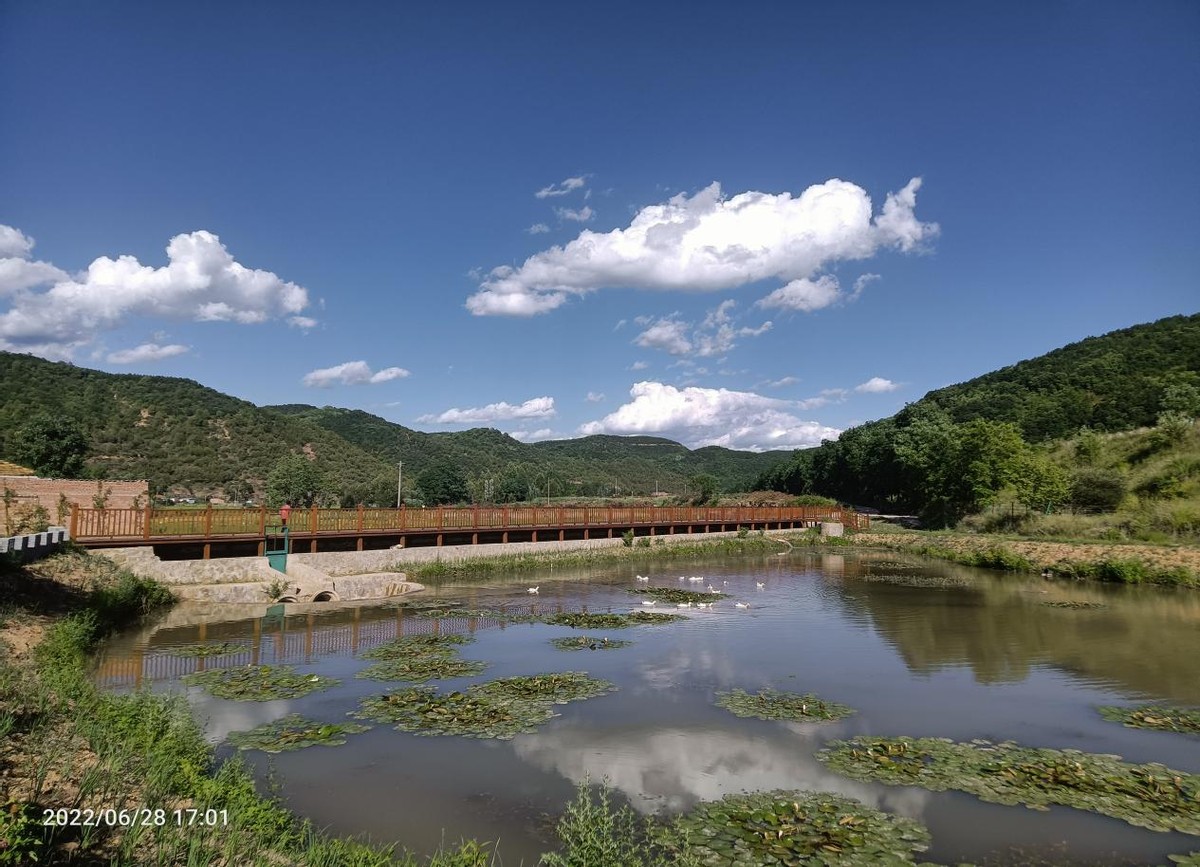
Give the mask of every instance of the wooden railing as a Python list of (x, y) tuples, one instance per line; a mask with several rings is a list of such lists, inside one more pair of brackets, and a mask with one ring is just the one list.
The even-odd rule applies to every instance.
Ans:
[[(733, 525), (756, 526), (787, 523), (840, 522), (852, 529), (865, 529), (868, 517), (840, 507), (701, 507), (483, 506), (461, 508), (455, 507), (383, 509), (373, 508), (341, 509), (293, 508), (288, 524), (292, 535), (344, 535), (423, 532), (487, 532), (557, 528), (626, 528), (642, 526)], [(74, 507), (71, 516), (71, 537), (81, 542), (105, 540), (155, 541), (177, 539), (215, 539), (260, 538), (279, 527), (279, 516), (264, 509), (97, 509)]]

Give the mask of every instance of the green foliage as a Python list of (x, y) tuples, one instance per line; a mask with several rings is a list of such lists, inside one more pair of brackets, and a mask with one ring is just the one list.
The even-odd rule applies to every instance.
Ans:
[(764, 689), (755, 694), (750, 694), (740, 688), (727, 692), (718, 692), (716, 704), (740, 717), (773, 720), (814, 721), (829, 721), (841, 719), (854, 713), (850, 707), (821, 699), (811, 693), (801, 694)]
[(421, 472), (417, 477), (416, 485), (427, 505), (438, 505), (464, 502), (470, 498), (466, 479), (458, 465), (450, 461), (439, 461)]
[(330, 724), (313, 721), (294, 713), (245, 732), (232, 732), (228, 741), (242, 750), (255, 749), (271, 753), (295, 750), (314, 745), (334, 746), (344, 744), (348, 735), (367, 731), (370, 727), (355, 723)]
[(633, 529), (629, 529), (622, 533), (622, 540), (624, 547), (631, 548), (634, 543), (635, 533)]
[(1074, 454), (1075, 460), (1079, 465), (1088, 466), (1094, 464), (1100, 455), (1101, 447), (1101, 436), (1094, 430), (1085, 426), (1078, 433), (1074, 442)]
[(42, 823), (41, 812), (35, 804), (10, 801), (0, 807), (0, 865), (21, 865), (41, 862), (44, 860), (48, 830)]
[(288, 454), (278, 460), (267, 479), (266, 485), (267, 503), (268, 507), (275, 508), (287, 503), (297, 507), (311, 507), (321, 495), (328, 492), (327, 481), (314, 462), (300, 455)]
[(80, 426), (69, 418), (38, 414), (15, 430), (11, 447), (12, 454), (35, 471), (39, 476), (70, 479), (77, 478), (82, 474), (88, 444)]
[(1047, 809), (1052, 805), (1062, 805), (1095, 812), (1158, 831), (1176, 830), (1192, 834), (1200, 834), (1200, 812), (1195, 809), (1200, 792), (1200, 777), (1156, 764), (1128, 764), (1115, 756), (1087, 754), (1079, 751), (1031, 748), (1008, 742), (995, 744), (984, 741), (960, 743), (938, 738), (894, 738), (862, 737), (847, 741), (833, 741), (816, 756), (835, 771), (860, 780), (921, 787), (937, 791), (952, 789), (965, 791), (987, 801), (1004, 804), (1021, 804), (1036, 809)]
[(1191, 391), (1172, 387), (1180, 382), (1195, 388), (1200, 379), (1200, 314), (1174, 317), (1092, 338), (958, 385), (931, 392), (895, 416), (844, 431), (837, 440), (794, 453), (789, 461), (759, 476), (757, 486), (797, 494), (819, 494), (856, 504), (920, 514), (930, 526), (945, 526), (988, 503), (1001, 490), (1019, 480), (1023, 448), (1018, 439), (1035, 443), (1079, 433), (1076, 449), (1078, 463), (1088, 467), (1098, 460), (1100, 445), (1095, 430), (1122, 430), (1153, 425), (1164, 397), (1162, 411), (1192, 405)]
[(1194, 381), (1187, 381), (1180, 378), (1164, 387), (1160, 405), (1161, 411), (1165, 413), (1176, 413), (1193, 420), (1200, 415), (1200, 389)]
[(679, 820), (667, 839), (683, 839), (678, 848), (706, 865), (741, 867), (816, 867), (823, 865), (844, 865), (850, 867), (911, 864), (914, 854), (928, 848), (930, 833), (913, 820), (897, 817), (867, 807), (855, 800), (834, 794), (797, 791), (773, 791), (729, 795), (716, 802), (703, 802)]
[(1169, 707), (1158, 705), (1144, 705), (1133, 707), (1102, 706), (1097, 709), (1105, 720), (1120, 722), (1128, 727), (1152, 729), (1154, 730), (1200, 734), (1200, 710), (1187, 708)]
[(1076, 472), (1072, 481), (1070, 495), (1071, 503), (1075, 508), (1105, 511), (1113, 511), (1119, 506), (1127, 491), (1127, 485), (1124, 475), (1115, 470), (1096, 468), (1085, 468)]
[(694, 492), (692, 500), (695, 505), (703, 505), (710, 502), (714, 502), (720, 490), (718, 478), (710, 474), (697, 474), (690, 479), (690, 486)]
[(1068, 473), (1044, 455), (1028, 453), (1019, 461), (1013, 483), (1019, 502), (1028, 508), (1049, 512), (1068, 500), (1071, 490), (1071, 480)]
[(1156, 419), (1156, 433), (1164, 447), (1176, 446), (1185, 441), (1194, 428), (1195, 424), (1195, 417), (1176, 410), (1168, 410), (1159, 414)]
[(192, 686), (201, 686), (217, 697), (234, 700), (261, 701), (296, 698), (335, 686), (339, 681), (324, 676), (296, 674), (290, 666), (249, 665), (232, 669), (212, 669), (189, 674), (182, 679), (185, 684)]
[(570, 803), (556, 825), (555, 832), (562, 846), (561, 851), (545, 854), (539, 863), (545, 867), (666, 867), (669, 863), (690, 867), (700, 863), (688, 854), (677, 860), (653, 842), (652, 825), (640, 819), (627, 804), (614, 810), (610, 790), (605, 786), (599, 787), (594, 797), (585, 780), (578, 785), (575, 799)]

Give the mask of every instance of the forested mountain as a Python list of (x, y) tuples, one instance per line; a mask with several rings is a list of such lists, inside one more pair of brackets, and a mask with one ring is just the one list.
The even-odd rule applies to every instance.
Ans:
[(596, 437), (526, 445), (492, 428), (438, 433), (418, 432), (362, 411), (302, 405), (259, 407), (182, 378), (107, 373), (24, 355), (0, 352), (0, 459), (18, 459), (18, 433), (30, 419), (46, 416), (78, 427), (86, 442), (86, 472), (113, 478), (149, 478), (154, 492), (224, 494), (235, 500), (262, 494), (273, 469), (288, 455), (305, 455), (319, 472), (323, 492), (344, 502), (394, 502), (398, 462), (403, 461), (406, 491), (419, 498), (424, 492), (413, 487), (427, 470), (454, 474), (462, 484), (449, 490), (465, 499), (521, 500), (550, 489), (551, 495), (650, 494), (656, 489), (682, 493), (695, 475), (713, 475), (717, 490), (742, 490), (786, 455), (781, 452), (758, 454), (711, 447), (692, 451), (673, 441), (647, 437)]
[(1173, 317), (1095, 337), (954, 386), (932, 391), (894, 416), (847, 430), (835, 441), (794, 453), (792, 459), (759, 477), (758, 486), (797, 494), (816, 493), (864, 506), (922, 514), (932, 524), (946, 525), (984, 504), (999, 490), (1013, 486), (1040, 508), (1065, 501), (1071, 484), (1040, 455), (1040, 447), (1087, 429), (1113, 431), (1164, 424), (1164, 437), (1187, 436), (1187, 427), (1200, 411), (1200, 315)]
[(504, 490), (510, 500), (520, 491), (522, 500), (530, 489), (544, 492), (548, 476), (552, 494), (600, 495), (646, 493), (659, 490), (683, 493), (695, 475), (712, 475), (716, 480), (718, 489), (728, 491), (747, 490), (757, 477), (776, 465), (787, 455), (783, 452), (751, 453), (713, 447), (690, 450), (676, 441), (657, 437), (596, 435), (575, 439), (523, 443), (495, 429), (479, 428), (461, 432), (426, 433), (412, 430), (363, 411), (303, 405), (282, 405), (267, 408), (316, 424), (393, 463), (400, 461), (417, 471), (432, 464), (450, 462), (461, 468), (470, 479), (490, 480), (493, 492)]

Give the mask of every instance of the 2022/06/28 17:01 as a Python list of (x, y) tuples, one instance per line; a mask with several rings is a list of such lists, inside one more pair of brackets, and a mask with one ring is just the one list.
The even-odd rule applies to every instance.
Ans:
[(99, 810), (87, 809), (43, 809), (43, 826), (118, 826), (122, 827), (175, 825), (188, 827), (195, 826), (228, 826), (228, 810), (187, 808), (174, 810), (143, 808), (119, 809), (108, 808)]

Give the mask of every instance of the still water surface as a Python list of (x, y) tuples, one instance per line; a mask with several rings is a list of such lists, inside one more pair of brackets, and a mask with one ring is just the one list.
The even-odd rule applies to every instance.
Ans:
[[(621, 650), (562, 652), (549, 639), (580, 633), (544, 624), (489, 625), (488, 621), (444, 620), (436, 628), (475, 633), (461, 655), (490, 663), (479, 677), (434, 682), (443, 691), (509, 675), (581, 669), (618, 685), (616, 693), (555, 708), (562, 714), (531, 734), (506, 741), (416, 736), (381, 725), (335, 748), (318, 747), (282, 754), (244, 753), (261, 778), (273, 776), (287, 805), (321, 826), (427, 852), (465, 837), (497, 841), (504, 865), (532, 864), (553, 845), (552, 822), (582, 778), (606, 779), (640, 812), (675, 812), (731, 792), (789, 788), (837, 792), (924, 823), (933, 834), (928, 861), (1005, 863), (1160, 864), (1168, 854), (1200, 849), (1200, 838), (1142, 830), (1113, 819), (1062, 807), (1043, 812), (984, 803), (966, 794), (859, 783), (827, 770), (813, 755), (827, 740), (863, 734), (1009, 739), (1031, 746), (1078, 749), (1200, 773), (1200, 737), (1128, 729), (1099, 718), (1095, 705), (1148, 700), (1200, 706), (1200, 594), (1160, 589), (1061, 584), (888, 554), (823, 555), (797, 552), (782, 557), (728, 558), (682, 564), (617, 564), (451, 585), (416, 596), (458, 599), (470, 608), (613, 611), (641, 610), (634, 573), (650, 574), (652, 585), (701, 589), (706, 585), (678, 581), (679, 574), (700, 575), (732, 596), (675, 624), (588, 631), (634, 641)], [(364, 696), (385, 692), (392, 685), (353, 676), (371, 663), (358, 655), (403, 633), (429, 631), (435, 622), (391, 606), (334, 609), (290, 616), (282, 626), (251, 620), (185, 625), (187, 609), (177, 609), (166, 621), (114, 639), (101, 654), (100, 679), (117, 689), (140, 682), (158, 689), (183, 689), (177, 677), (201, 667), (288, 661), (303, 670), (343, 679), (338, 687), (297, 700), (237, 703), (186, 690), (212, 741), (296, 711), (322, 721), (343, 721)], [(808, 724), (740, 719), (713, 704), (715, 691), (766, 687), (808, 693), (853, 706), (858, 713), (838, 723)], [(169, 656), (168, 648), (199, 641), (244, 643), (246, 654), (206, 661)], [(917, 588), (864, 580), (880, 573), (963, 578), (967, 587)], [(1104, 609), (1066, 609), (1043, 604), (1055, 600), (1103, 602)]]

